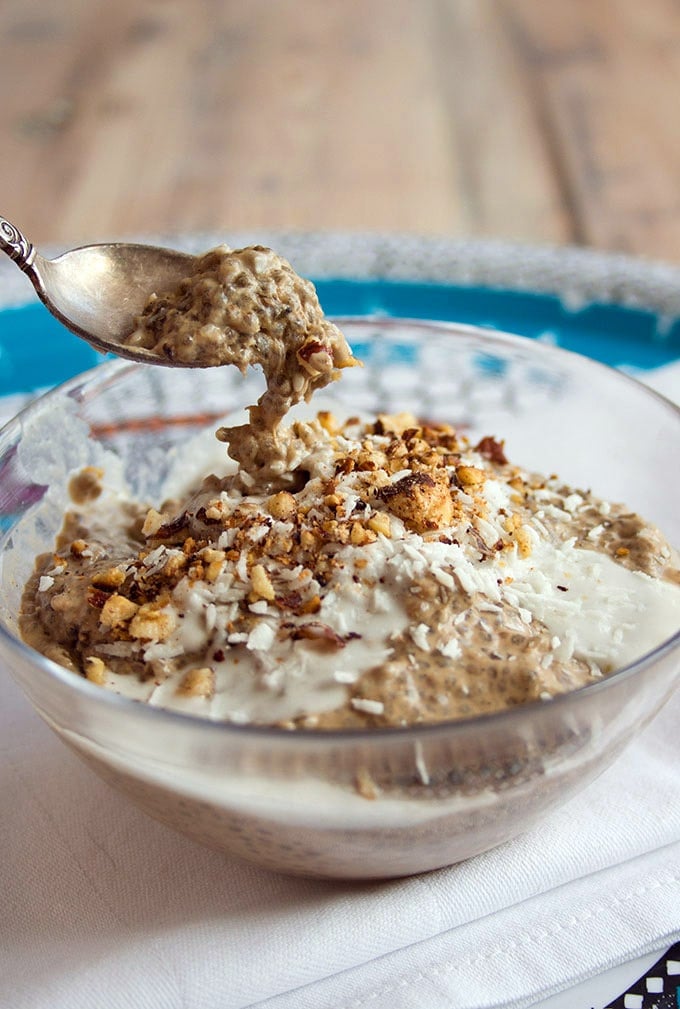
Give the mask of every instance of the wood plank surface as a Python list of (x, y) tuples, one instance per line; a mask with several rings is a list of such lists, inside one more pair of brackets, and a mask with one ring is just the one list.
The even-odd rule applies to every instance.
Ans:
[(21, 225), (35, 242), (68, 242), (175, 230), (267, 228), (381, 230), (578, 244), (680, 260), (680, 134), (674, 117), (680, 69), (680, 3), (669, 0), (336, 0), (5, 0), (0, 7), (0, 132), (2, 143), (0, 211)]

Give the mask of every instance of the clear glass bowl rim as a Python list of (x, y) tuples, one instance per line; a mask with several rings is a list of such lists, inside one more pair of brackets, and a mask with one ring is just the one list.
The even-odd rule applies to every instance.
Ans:
[[(283, 740), (302, 747), (307, 743), (318, 745), (320, 741), (375, 743), (389, 739), (402, 740), (480, 730), (488, 726), (512, 725), (513, 721), (539, 711), (556, 711), (559, 706), (585, 700), (639, 674), (680, 646), (680, 630), (649, 653), (600, 680), (544, 701), (534, 701), (498, 711), (464, 718), (433, 723), (359, 729), (317, 729), (291, 730), (274, 726), (229, 723), (191, 714), (151, 706), (103, 689), (68, 670), (32, 649), (0, 623), (0, 638), (10, 650), (16, 652), (48, 679), (55, 680), (68, 691), (80, 693), (84, 699), (114, 711), (174, 727), (233, 735), (234, 739)], [(470, 324), (375, 316), (331, 316), (332, 321), (342, 327), (374, 325), (386, 329), (408, 326), (438, 335), (481, 337), (492, 347), (494, 343), (507, 350), (526, 351), (551, 359), (569, 358), (596, 373), (605, 372), (636, 389), (638, 393), (658, 401), (680, 425), (680, 407), (666, 397), (623, 372), (583, 355), (529, 338)], [(91, 383), (102, 384), (150, 366), (117, 359), (104, 362), (62, 383), (31, 402), (0, 429), (0, 443), (13, 434), (27, 416), (53, 398), (59, 398)]]

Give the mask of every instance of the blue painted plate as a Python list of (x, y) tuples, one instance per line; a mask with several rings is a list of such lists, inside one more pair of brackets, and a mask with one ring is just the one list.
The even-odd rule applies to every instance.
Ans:
[[(315, 281), (321, 302), (328, 315), (380, 315), (462, 322), (489, 327), (530, 337), (545, 339), (608, 364), (633, 370), (648, 370), (680, 359), (680, 322), (666, 328), (654, 311), (596, 302), (576, 311), (567, 309), (558, 297), (545, 293), (497, 289), (491, 287), (373, 279), (360, 280), (319, 278)], [(30, 391), (56, 384), (98, 363), (100, 355), (57, 323), (39, 302), (0, 310), (0, 395)]]

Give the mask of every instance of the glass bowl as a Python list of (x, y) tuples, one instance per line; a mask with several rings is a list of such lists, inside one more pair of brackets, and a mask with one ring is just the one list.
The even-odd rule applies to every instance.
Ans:
[[(254, 373), (243, 379), (235, 369), (184, 372), (109, 362), (47, 394), (0, 431), (0, 657), (43, 719), (94, 770), (151, 815), (197, 841), (272, 869), (321, 877), (382, 878), (410, 874), (463, 860), (514, 837), (589, 783), (651, 719), (672, 692), (679, 663), (680, 632), (637, 662), (594, 684), (562, 696), (486, 716), (431, 726), (365, 731), (291, 731), (219, 723), (149, 707), (101, 689), (44, 658), (20, 641), (16, 624), (22, 589), (38, 553), (51, 549), (67, 499), (68, 474), (86, 465), (103, 465), (110, 480), (126, 481), (135, 496), (157, 503), (170, 479), (198, 477), (214, 444), (210, 431), (260, 395), (262, 378)], [(558, 474), (567, 482), (613, 501), (623, 501), (661, 527), (673, 545), (680, 543), (680, 469), (671, 462), (680, 455), (680, 409), (618, 372), (551, 346), (464, 326), (395, 320), (375, 321), (338, 319), (364, 368), (348, 371), (318, 405), (344, 416), (363, 411), (411, 411), (430, 420), (449, 421), (476, 438), (488, 434), (505, 439), (509, 459), (529, 469)], [(378, 784), (377, 794), (361, 787), (367, 779)]]

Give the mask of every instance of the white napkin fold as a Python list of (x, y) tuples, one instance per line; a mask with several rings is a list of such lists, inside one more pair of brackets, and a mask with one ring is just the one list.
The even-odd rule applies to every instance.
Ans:
[[(585, 791), (524, 836), (463, 864), (406, 880), (375, 884), (340, 884), (285, 878), (205, 851), (145, 817), (91, 774), (37, 718), (12, 682), (4, 676), (0, 730), (0, 998), (2, 1009), (110, 1009), (114, 1007), (232, 1009), (263, 1004), (269, 1009), (519, 1009), (597, 972), (680, 939), (680, 792), (678, 788), (680, 695), (676, 696), (616, 763)], [(680, 364), (651, 376), (650, 383), (680, 400)]]

